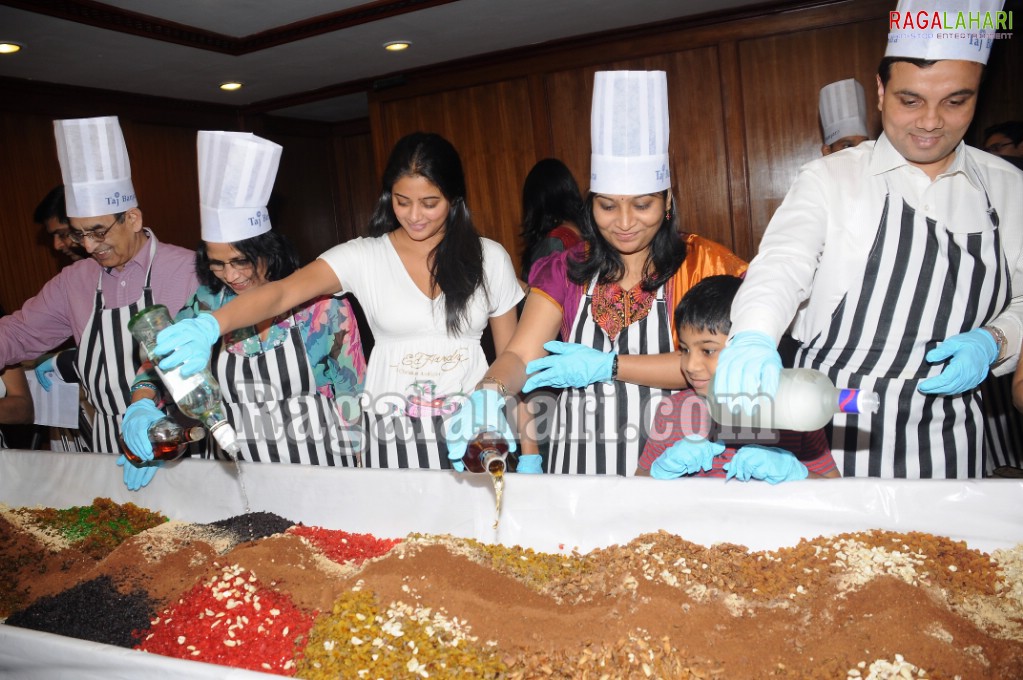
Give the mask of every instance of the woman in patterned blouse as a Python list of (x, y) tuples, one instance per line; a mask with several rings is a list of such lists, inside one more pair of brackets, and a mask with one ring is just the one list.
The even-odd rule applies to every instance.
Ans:
[[(357, 323), (348, 299), (324, 295), (281, 315), (229, 333), (220, 340), (211, 358), (211, 367), (221, 386), (228, 418), (238, 434), (242, 460), (346, 466), (358, 464), (353, 426), (359, 422), (358, 397), (362, 390), (366, 366)], [(269, 282), (284, 278), (298, 268), (298, 256), (289, 241), (278, 232), (271, 231), (234, 243), (201, 242), (196, 254), (196, 270), (201, 286), (177, 316), (176, 321), (218, 309), (231, 300)], [(159, 381), (151, 362), (141, 368), (133, 387), (133, 401), (160, 400)], [(211, 443), (210, 456), (220, 457), (224, 454)], [(126, 422), (125, 439), (131, 445)]]

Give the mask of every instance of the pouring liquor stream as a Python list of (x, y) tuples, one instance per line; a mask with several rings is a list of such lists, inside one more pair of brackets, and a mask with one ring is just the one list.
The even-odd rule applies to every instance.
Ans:
[(495, 515), (494, 530), (498, 527), (508, 462), (508, 444), (501, 435), (492, 431), (484, 431), (471, 441), (462, 460), (466, 470), (475, 473), (486, 473), (490, 475), (495, 491)]

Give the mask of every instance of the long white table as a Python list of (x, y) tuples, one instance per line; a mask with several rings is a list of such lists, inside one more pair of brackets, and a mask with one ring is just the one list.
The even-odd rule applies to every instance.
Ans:
[[(494, 529), (494, 492), (487, 477), (444, 472), (337, 469), (265, 464), (240, 465), (251, 511), (268, 511), (305, 524), (398, 538), (411, 532), (444, 533), (553, 552), (591, 549), (628, 541), (642, 533), (663, 529), (705, 546), (727, 541), (760, 550), (796, 544), (800, 539), (870, 529), (931, 532), (967, 542), (968, 546), (986, 551), (1023, 544), (1023, 480), (925, 481), (855, 479), (802, 481), (775, 486), (713, 479), (661, 480), (587, 476), (509, 476), (498, 529)], [(137, 493), (126, 490), (112, 455), (15, 451), (0, 451), (0, 502), (12, 506), (37, 505), (60, 507), (89, 504), (98, 496), (145, 506), (176, 519), (207, 522), (242, 514), (246, 509), (234, 464), (188, 459), (161, 470), (149, 487)], [(107, 680), (114, 678), (267, 678), (264, 674), (177, 660), (0, 625), (0, 677), (21, 680), (63, 678)]]

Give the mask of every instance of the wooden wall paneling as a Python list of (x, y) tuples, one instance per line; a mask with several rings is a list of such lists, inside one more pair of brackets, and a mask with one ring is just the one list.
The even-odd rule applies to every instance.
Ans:
[(819, 157), (822, 141), (818, 110), (819, 91), (822, 86), (839, 79), (855, 77), (864, 85), (871, 128), (876, 132), (880, 129), (877, 103), (875, 74), (886, 45), (887, 23), (871, 20), (815, 30), (746, 40), (739, 42), (739, 49), (749, 173), (749, 200), (753, 241), (758, 244), (771, 217), (783, 199), (803, 164)]
[(590, 114), (594, 75), (601, 68), (597, 65), (549, 73), (546, 77), (546, 96), (549, 102), (549, 126), (552, 139), (552, 155), (562, 161), (572, 172), (584, 197), (589, 192), (590, 176)]
[(550, 123), (551, 117), (550, 111), (551, 101), (548, 94), (546, 74), (533, 74), (528, 77), (529, 99), (531, 105), (532, 125), (534, 133), (533, 146), (539, 160), (553, 156), (554, 152), (554, 142)]
[[(765, 181), (758, 182), (755, 195), (748, 181), (752, 173), (763, 173), (760, 163), (778, 163), (778, 153), (750, 155), (744, 141), (761, 133), (743, 128), (751, 105), (744, 100), (741, 81), (758, 88), (757, 74), (742, 71), (747, 59), (739, 55), (737, 45), (774, 36), (813, 35), (818, 30), (860, 22), (882, 35), (882, 43), (872, 42), (868, 49), (882, 49), (891, 0), (840, 0), (831, 2), (799, 2), (770, 4), (733, 13), (708, 15), (581, 39), (562, 45), (544, 45), (522, 51), (409, 72), (405, 84), (370, 95), (370, 116), (378, 163), (402, 130), (397, 120), (378, 112), (397, 103), (407, 108), (400, 120), (408, 120), (438, 92), (476, 87), (543, 75), (551, 129), (553, 155), (565, 161), (584, 189), (588, 184), (589, 158), (589, 112), (593, 73), (600, 68), (620, 67), (624, 64), (659, 63), (669, 70), (680, 67), (664, 57), (681, 51), (694, 52), (683, 60), (683, 73), (669, 72), (670, 83), (714, 62), (717, 66), (705, 75), (718, 83), (700, 81), (696, 84), (708, 98), (696, 106), (702, 129), (714, 128), (714, 138), (687, 142), (684, 155), (676, 151), (675, 172), (695, 166), (715, 146), (722, 152), (700, 171), (710, 175), (693, 179), (698, 185), (690, 192), (700, 197), (685, 218), (711, 230), (710, 235), (745, 257), (751, 257), (769, 216), (791, 182), (794, 172), (779, 172), (775, 199), (762, 197)], [(768, 104), (786, 107), (793, 95), (787, 81)], [(795, 65), (804, 70), (811, 58), (800, 46)], [(692, 114), (685, 104), (673, 103), (675, 117), (686, 118)], [(757, 114), (784, 120), (784, 114), (769, 110)], [(754, 219), (749, 205), (749, 200), (761, 201)], [(811, 117), (816, 110), (816, 88), (809, 102)], [(810, 128), (806, 138), (819, 137), (819, 127)], [(715, 119), (708, 111), (720, 105), (722, 114)], [(702, 47), (708, 49), (707, 56), (695, 56)], [(760, 145), (769, 147), (775, 143), (766, 139)], [(551, 64), (557, 64), (560, 70), (551, 73)], [(537, 139), (542, 139), (543, 130), (536, 130)], [(534, 107), (537, 90), (531, 89)], [(773, 176), (768, 166), (767, 180)]]
[(120, 121), (131, 164), (132, 180), (143, 216), (143, 224), (154, 231), (160, 240), (194, 250), (200, 240), (199, 203), (196, 140), (197, 130), (193, 128), (143, 123), (122, 119)]
[(749, 162), (746, 139), (747, 133), (744, 113), (742, 75), (739, 64), (738, 47), (734, 40), (717, 46), (720, 69), (722, 117), (721, 124), (725, 137), (725, 153), (728, 188), (728, 203), (731, 231), (732, 251), (749, 262), (754, 253), (754, 248), (749, 201)]
[(363, 134), (334, 136), (334, 157), (337, 168), (337, 181), (338, 193), (336, 201), (339, 226), (339, 241), (345, 241), (355, 237), (368, 235), (368, 225), (379, 195), (380, 175), (375, 162), (371, 135), (367, 131)]
[(380, 102), (377, 118), (373, 118), (374, 138), (383, 141), (377, 148), (386, 147), (385, 156), (402, 135), (418, 130), (437, 132), (452, 142), (460, 154), (467, 182), (467, 202), (480, 233), (504, 245), (518, 268), (520, 252), (519, 224), (521, 185), (526, 175), (538, 158), (534, 144), (529, 84), (525, 78), (519, 78), (492, 84), (452, 90), (422, 96), (409, 101), (395, 100)]
[(57, 274), (60, 263), (42, 229), (33, 223), (33, 213), (38, 203), (61, 179), (55, 148), (52, 121), (42, 116), (0, 112), (0, 194), (0, 305), (9, 313), (21, 307), (25, 300), (35, 295), (48, 280)]
[(670, 113), (673, 185), (681, 230), (698, 234), (735, 250), (737, 245), (734, 238), (729, 201), (729, 182), (721, 80), (717, 52), (714, 48), (704, 47), (672, 53), (651, 63), (649, 59), (641, 67), (664, 69), (669, 75), (668, 84)]
[(299, 135), (288, 135), (275, 132), (266, 136), (283, 147), (280, 166), (269, 206), (274, 229), (287, 237), (295, 247), (303, 264), (309, 262), (339, 242), (340, 238), (337, 216), (335, 212), (333, 188), (336, 184), (333, 147), (322, 138)]

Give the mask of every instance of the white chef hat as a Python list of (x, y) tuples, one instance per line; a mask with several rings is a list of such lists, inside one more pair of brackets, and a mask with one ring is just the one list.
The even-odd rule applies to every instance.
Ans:
[(263, 234), (271, 229), (267, 206), (280, 162), (282, 146), (249, 133), (218, 131), (199, 131), (197, 139), (201, 234), (202, 240), (219, 243), (232, 243)]
[(828, 84), (819, 91), (819, 110), (824, 136), (824, 144), (829, 145), (841, 138), (859, 136), (867, 137), (867, 109), (864, 88), (856, 79), (851, 78)]
[(66, 214), (70, 217), (91, 217), (119, 213), (137, 206), (137, 200), (131, 178), (130, 164), (122, 132), (117, 117), (98, 117), (93, 118), (54, 120), (54, 129), (58, 158), (65, 190)]
[(899, 57), (932, 60), (965, 60), (986, 64), (993, 44), (998, 12), (1002, 9), (1005, 0), (899, 0), (897, 8), (890, 19), (890, 29), (885, 57)]
[(604, 71), (595, 73), (594, 89), (591, 113), (591, 161), (590, 192), (599, 193), (633, 195), (662, 191), (671, 187), (668, 151), (669, 129), (666, 73), (662, 71)]

